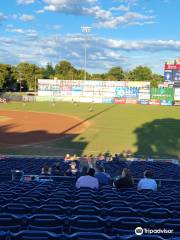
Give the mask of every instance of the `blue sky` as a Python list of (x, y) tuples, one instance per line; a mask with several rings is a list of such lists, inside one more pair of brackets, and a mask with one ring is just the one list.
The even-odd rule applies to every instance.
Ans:
[[(180, 34), (179, 30), (180, 16), (179, 12), (180, 4), (180, 0), (76, 0), (6, 0), (0, 2), (0, 63), (16, 64), (22, 61), (28, 61), (43, 66), (50, 62), (54, 65), (59, 61), (63, 59), (70, 60), (75, 67), (80, 68), (84, 68), (84, 47), (87, 46), (87, 67), (89, 72), (103, 72), (114, 66), (122, 66), (125, 70), (129, 70), (139, 65), (145, 65), (151, 67), (154, 72), (163, 73), (163, 66), (165, 61), (180, 57)], [(81, 26), (91, 26), (91, 32), (86, 34), (81, 32)]]

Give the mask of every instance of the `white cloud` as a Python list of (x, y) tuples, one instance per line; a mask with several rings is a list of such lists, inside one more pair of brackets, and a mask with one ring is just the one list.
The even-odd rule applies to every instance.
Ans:
[(8, 32), (20, 34), (24, 34), (24, 37), (29, 38), (27, 39), (32, 38), (30, 39), (34, 38), (37, 38), (38, 36), (38, 32), (36, 30), (32, 29), (28, 29), (16, 28), (12, 25), (7, 25), (6, 27), (6, 31)]
[(6, 17), (1, 11), (0, 13), (0, 21), (2, 21), (6, 19), (7, 19), (7, 15)]
[(119, 7), (113, 7), (109, 9), (112, 11), (129, 11), (130, 9), (130, 7), (129, 6), (121, 5), (117, 6)]
[(24, 14), (20, 16), (19, 19), (25, 22), (32, 21), (36, 18), (32, 15)]
[(44, 10), (51, 11), (63, 12), (73, 14), (83, 14), (83, 9), (88, 6), (89, 6), (94, 3), (98, 1), (96, 0), (45, 0), (43, 1), (47, 4), (44, 8)]
[[(59, 12), (62, 13), (78, 15), (84, 15), (93, 17), (95, 20), (93, 26), (99, 28), (116, 28), (120, 26), (142, 25), (147, 24), (152, 24), (155, 22), (150, 20), (156, 18), (150, 14), (144, 14), (136, 12), (131, 10), (131, 7), (138, 3), (137, 2), (136, 0), (128, 1), (120, 1), (125, 4), (127, 5), (120, 5), (117, 7), (112, 7), (108, 9), (104, 9), (99, 5), (97, 0), (44, 0), (45, 5), (43, 9), (39, 10), (38, 9), (38, 13), (41, 13), (45, 11)], [(123, 15), (122, 12), (127, 12)], [(119, 14), (117, 16), (117, 10)]]
[(87, 41), (87, 62), (88, 70), (92, 72), (109, 70), (108, 69), (113, 66), (121, 66), (126, 70), (141, 64), (149, 66), (156, 70), (154, 62), (156, 61), (156, 64), (162, 65), (162, 70), (164, 63), (162, 59), (161, 54), (172, 56), (180, 50), (180, 41), (168, 40), (157, 40), (129, 41), (114, 39), (91, 35), (89, 35), (85, 43), (84, 34), (68, 34), (64, 36), (60, 35), (55, 35), (47, 37), (43, 37), (39, 36), (37, 31), (32, 29), (20, 29), (10, 27), (12, 33), (20, 33), (14, 38), (4, 38), (0, 37), (1, 46), (0, 57), (2, 61), (6, 61), (6, 56), (3, 56), (3, 53), (8, 52), (12, 59), (9, 58), (9, 63), (18, 62), (24, 60), (42, 65), (51, 62), (55, 64), (62, 59), (66, 59), (70, 61), (78, 68), (83, 68), (84, 64), (84, 46)]
[(155, 22), (153, 21), (149, 21), (155, 18), (154, 16), (149, 16), (145, 15), (135, 12), (128, 12), (123, 15), (119, 16), (113, 16), (108, 19), (107, 18), (106, 22), (104, 18), (103, 21), (98, 21), (100, 22), (95, 23), (95, 26), (99, 28), (116, 28), (120, 26), (137, 25), (153, 24)]
[(24, 30), (20, 28), (7, 28), (6, 30), (7, 32), (16, 33), (22, 33), (20, 34), (24, 33)]
[(19, 4), (23, 4), (26, 5), (34, 3), (36, 0), (17, 0), (18, 5)]

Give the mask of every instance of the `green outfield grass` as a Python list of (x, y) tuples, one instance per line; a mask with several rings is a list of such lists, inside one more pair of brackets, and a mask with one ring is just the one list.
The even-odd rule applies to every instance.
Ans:
[(180, 107), (147, 106), (139, 105), (122, 105), (100, 104), (93, 104), (93, 111), (89, 111), (90, 104), (81, 103), (76, 106), (71, 103), (56, 103), (54, 107), (50, 102), (40, 102), (38, 103), (15, 103), (1, 104), (0, 109), (5, 110), (37, 111), (71, 115), (76, 116), (82, 119), (90, 122), (90, 126), (82, 134), (63, 139), (52, 141), (47, 143), (15, 148), (1, 148), (0, 153), (21, 154), (33, 154), (54, 155), (67, 153), (88, 154), (96, 154), (108, 151), (112, 153), (119, 152), (129, 149), (136, 154), (145, 155), (173, 156), (180, 157)]

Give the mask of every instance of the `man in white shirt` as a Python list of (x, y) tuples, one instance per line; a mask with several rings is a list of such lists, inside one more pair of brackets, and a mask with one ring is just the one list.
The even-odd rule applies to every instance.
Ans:
[(99, 184), (97, 178), (94, 177), (95, 173), (95, 170), (92, 168), (90, 168), (87, 175), (85, 176), (81, 176), (81, 177), (77, 179), (76, 184), (76, 188), (87, 187), (91, 188), (92, 189), (99, 189)]
[(139, 181), (138, 185), (137, 189), (138, 187), (138, 190), (151, 190), (156, 191), (157, 189), (157, 184), (155, 180), (153, 179), (151, 178), (153, 178), (153, 174), (152, 172), (147, 170), (147, 171), (144, 172), (144, 178)]

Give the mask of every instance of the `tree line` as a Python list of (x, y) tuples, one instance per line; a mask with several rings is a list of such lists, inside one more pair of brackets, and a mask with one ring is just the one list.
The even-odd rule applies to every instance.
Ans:
[[(0, 89), (6, 91), (34, 91), (37, 87), (37, 79), (41, 78), (44, 79), (60, 79), (69, 80), (73, 79), (78, 80), (84, 80), (84, 69), (77, 69), (68, 61), (64, 60), (53, 66), (50, 62), (44, 67), (40, 67), (35, 64), (30, 63), (26, 62), (22, 62), (15, 66), (7, 64), (0, 64)], [(103, 80), (124, 81), (124, 80), (131, 81), (150, 81), (152, 87), (157, 87), (159, 83), (163, 81), (163, 76), (153, 73), (151, 69), (145, 66), (139, 66), (134, 69), (130, 71), (125, 71), (120, 67), (113, 67), (107, 72), (101, 74), (99, 73), (91, 74), (86, 71), (86, 79), (91, 80)]]

